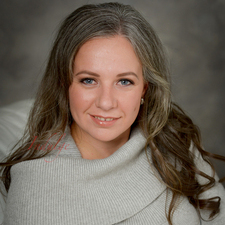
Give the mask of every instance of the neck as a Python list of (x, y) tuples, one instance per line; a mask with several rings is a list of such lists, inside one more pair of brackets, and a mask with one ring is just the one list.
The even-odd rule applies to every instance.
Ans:
[(108, 157), (111, 155), (123, 145), (128, 141), (129, 137), (129, 135), (126, 140), (123, 138), (118, 137), (117, 139), (109, 141), (100, 141), (82, 134), (81, 132), (78, 132), (76, 124), (72, 124), (71, 129), (71, 134), (81, 154), (82, 158), (91, 160), (98, 159), (103, 159)]

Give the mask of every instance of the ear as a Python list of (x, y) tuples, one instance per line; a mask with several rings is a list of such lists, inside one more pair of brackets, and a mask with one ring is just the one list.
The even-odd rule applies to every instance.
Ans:
[(143, 98), (148, 88), (148, 82), (145, 82), (144, 85), (142, 95)]

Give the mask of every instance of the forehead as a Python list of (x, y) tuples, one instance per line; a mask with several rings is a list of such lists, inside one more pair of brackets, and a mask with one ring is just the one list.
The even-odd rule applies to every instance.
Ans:
[(75, 70), (80, 69), (87, 69), (81, 67), (90, 67), (91, 69), (95, 69), (118, 70), (132, 70), (137, 71), (142, 70), (142, 65), (134, 50), (134, 49), (129, 40), (122, 36), (118, 36), (108, 37), (101, 37), (92, 39), (83, 44), (79, 50), (76, 55), (74, 64)]

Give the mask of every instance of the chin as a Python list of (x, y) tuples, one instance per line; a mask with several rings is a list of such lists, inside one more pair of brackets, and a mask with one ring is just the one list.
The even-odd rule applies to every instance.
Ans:
[(102, 142), (126, 142), (128, 140), (129, 134), (129, 133), (127, 134), (128, 131), (127, 130), (118, 134), (118, 131), (113, 132), (109, 130), (108, 132), (104, 130), (98, 133), (99, 134), (95, 133), (94, 135), (91, 136), (95, 139)]

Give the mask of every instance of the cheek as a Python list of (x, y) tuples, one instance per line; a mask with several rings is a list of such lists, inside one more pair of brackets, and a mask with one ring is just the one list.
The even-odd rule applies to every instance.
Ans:
[(134, 108), (134, 112), (138, 111), (140, 109), (136, 107)]
[(85, 97), (83, 92), (81, 91), (79, 91), (79, 89), (75, 87), (71, 87), (69, 91), (69, 97), (71, 102), (75, 102), (84, 100)]
[(73, 87), (70, 87), (69, 92), (69, 97), (70, 109), (72, 113), (77, 109), (80, 109), (78, 108), (82, 107), (83, 97), (81, 92), (77, 91), (77, 89)]
[[(130, 116), (135, 116), (133, 115), (138, 114), (140, 107), (140, 102), (141, 96), (140, 96), (135, 93), (136, 94), (129, 94), (125, 97), (121, 98), (121, 105), (123, 108), (127, 113), (128, 114), (130, 114)], [(132, 112), (134, 113), (131, 113)]]
[(93, 101), (93, 93), (86, 91), (81, 88), (78, 88), (80, 87), (75, 85), (69, 89), (69, 99), (71, 111), (79, 109), (84, 110), (90, 106), (90, 105)]

